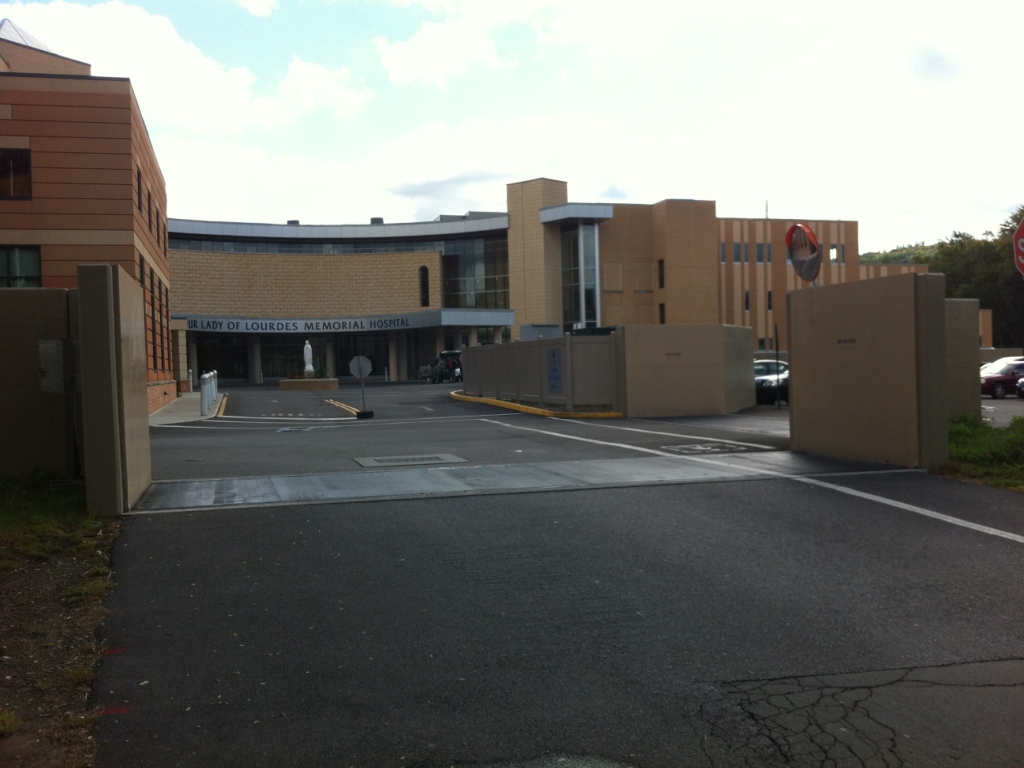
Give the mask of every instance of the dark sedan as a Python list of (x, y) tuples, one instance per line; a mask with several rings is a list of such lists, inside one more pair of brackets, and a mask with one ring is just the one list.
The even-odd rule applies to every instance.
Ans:
[(787, 363), (768, 360), (756, 360), (754, 365), (756, 402), (761, 403), (775, 403), (781, 400), (788, 403), (789, 370)]

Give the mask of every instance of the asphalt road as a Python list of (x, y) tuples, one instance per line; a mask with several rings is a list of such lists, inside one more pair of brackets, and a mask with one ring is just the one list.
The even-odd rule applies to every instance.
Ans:
[(788, 412), (763, 405), (741, 418), (732, 416), (640, 422), (644, 429), (669, 431), (668, 436), (625, 431), (626, 423), (605, 420), (572, 422), (525, 415), (488, 405), (452, 401), (449, 395), (454, 385), (411, 384), (367, 387), (368, 408), (376, 413), (372, 420), (357, 420), (330, 400), (361, 408), (359, 385), (322, 393), (281, 392), (270, 387), (229, 388), (225, 417), (204, 422), (151, 428), (154, 479), (211, 478), (363, 471), (355, 458), (452, 452), (472, 464), (497, 464), (636, 456), (633, 450), (557, 438), (538, 431), (514, 430), (492, 422), (531, 424), (535, 430), (559, 429), (608, 443), (625, 442), (658, 450), (667, 445), (714, 444), (725, 447), (740, 441), (750, 446), (732, 445), (734, 450), (775, 450), (788, 448)]
[[(102, 634), (108, 650), (93, 692), (103, 712), (98, 736), (99, 766), (527, 766), (537, 768), (732, 766), (1009, 766), (1024, 763), (1024, 504), (1020, 495), (915, 472), (883, 472), (837, 464), (833, 473), (686, 484), (162, 513), (127, 517), (113, 560), (116, 580)], [(380, 421), (321, 424), (309, 432), (282, 432), (253, 412), (191, 428), (154, 430), (154, 461), (168, 473), (193, 470), (178, 458), (189, 451), (215, 472), (236, 467), (297, 466), (319, 450), (332, 473), (356, 455), (399, 455), (442, 444), (474, 463), (514, 462), (518, 450), (540, 461), (645, 455), (669, 445), (764, 444), (769, 448), (736, 448), (712, 459), (772, 462), (785, 456), (784, 414), (762, 409), (736, 417), (590, 424), (523, 416), (447, 401), (442, 390), (408, 387), (380, 404)], [(436, 410), (410, 419), (413, 399)]]

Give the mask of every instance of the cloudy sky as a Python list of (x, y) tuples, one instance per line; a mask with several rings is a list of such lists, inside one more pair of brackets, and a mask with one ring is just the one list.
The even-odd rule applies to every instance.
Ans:
[(847, 0), (701, 0), (184, 0), (0, 2), (0, 17), (9, 17), (56, 52), (91, 63), (95, 75), (130, 76), (165, 174), (173, 217), (275, 222), (350, 223), (431, 219), (441, 213), (505, 209), (504, 183), (541, 176), (567, 180), (571, 201), (651, 202), (672, 197), (716, 200), (719, 216), (762, 217), (766, 200), (772, 217), (860, 220), (862, 252), (939, 239), (959, 230), (981, 236), (1024, 200), (1024, 42), (1024, 3), (1019, 0)]

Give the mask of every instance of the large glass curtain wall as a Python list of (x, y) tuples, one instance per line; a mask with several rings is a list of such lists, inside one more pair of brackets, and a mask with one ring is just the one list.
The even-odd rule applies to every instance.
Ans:
[(196, 333), (197, 364), (199, 368), (196, 376), (217, 370), (219, 380), (230, 379), (248, 379), (248, 352), (247, 337), (235, 334), (202, 333)]
[(597, 225), (591, 222), (563, 226), (561, 233), (563, 329), (567, 330), (586, 327), (596, 327), (600, 325), (599, 247)]
[(442, 259), (443, 283), (443, 307), (450, 308), (508, 309), (509, 305), (508, 245), (506, 237), (446, 241)]
[(312, 349), (312, 364), (317, 377), (326, 377), (326, 353), (328, 341), (327, 336), (309, 336), (293, 334), (261, 334), (260, 339), (262, 375), (266, 379), (276, 379), (303, 376), (305, 367), (303, 353), (305, 341), (308, 340)]
[[(371, 362), (372, 367), (371, 376), (384, 376), (385, 370), (389, 365), (389, 357), (388, 334), (380, 334), (364, 333), (362, 334), (342, 334), (337, 336), (337, 349), (336, 362), (337, 372), (340, 377), (351, 377), (349, 366), (353, 358), (361, 355), (367, 357)], [(389, 371), (390, 378), (394, 378), (395, 372)]]
[(0, 248), (0, 287), (16, 288), (41, 286), (41, 260), (39, 247), (7, 246)]

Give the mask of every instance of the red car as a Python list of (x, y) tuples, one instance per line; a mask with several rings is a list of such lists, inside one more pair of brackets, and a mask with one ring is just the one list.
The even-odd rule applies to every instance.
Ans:
[(982, 367), (980, 373), (981, 394), (990, 396), (996, 399), (1001, 399), (1009, 392), (1019, 393), (1017, 382), (1024, 377), (1024, 357), (1011, 357), (998, 360)]

